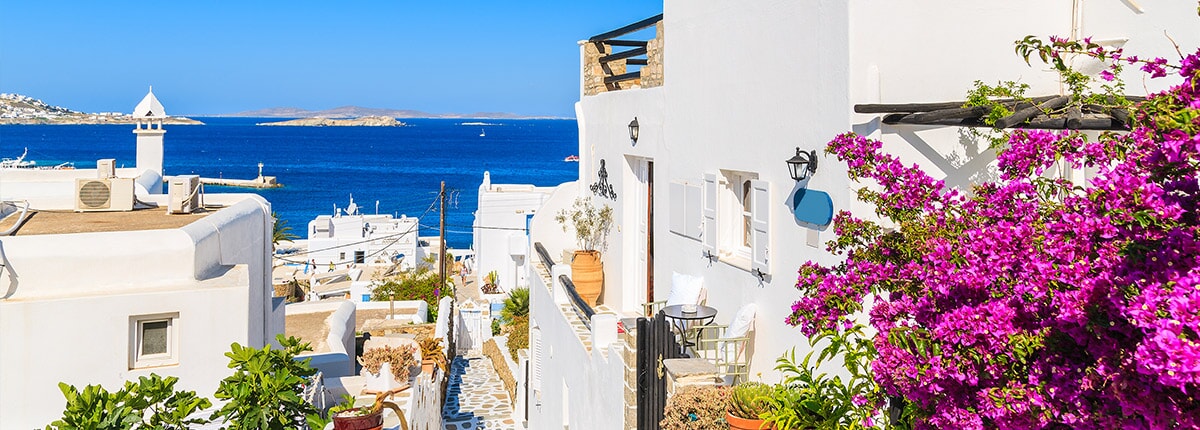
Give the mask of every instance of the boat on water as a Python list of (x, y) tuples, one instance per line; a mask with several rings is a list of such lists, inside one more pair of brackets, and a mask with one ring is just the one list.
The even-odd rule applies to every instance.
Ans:
[(566, 162), (579, 162), (579, 157), (576, 155), (571, 155), (566, 157), (563, 161)]
[(479, 136), (481, 137), (485, 137), (486, 135), (484, 129), (481, 129), (481, 132)]
[(28, 153), (28, 148), (25, 149), (21, 156), (15, 158), (6, 158), (0, 159), (0, 170), (5, 169), (18, 169), (41, 170), (69, 170), (74, 169), (73, 163), (69, 162), (62, 163), (54, 166), (38, 166), (36, 161), (29, 160), (25, 160)]

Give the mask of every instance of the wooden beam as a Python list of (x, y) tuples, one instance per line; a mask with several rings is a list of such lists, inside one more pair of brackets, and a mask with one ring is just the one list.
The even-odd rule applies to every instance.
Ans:
[(1110, 113), (1114, 120), (1120, 123), (1127, 128), (1132, 126), (1130, 119), (1130, 112), (1126, 109), (1113, 109)]
[(624, 40), (612, 39), (603, 41), (603, 43), (612, 46), (618, 46), (641, 47), (647, 47), (648, 42), (644, 41), (630, 40)]
[(915, 113), (906, 116), (907, 122), (919, 124), (922, 123), (932, 123), (947, 119), (956, 119), (977, 118), (985, 114), (990, 111), (990, 107), (982, 106), (975, 106), (977, 107), (946, 109), (922, 113)]
[(648, 64), (648, 60), (646, 59), (628, 59), (626, 62), (627, 65), (641, 65), (643, 66)]
[(659, 14), (657, 15), (620, 28), (593, 36), (587, 40), (590, 42), (601, 42), (619, 36), (647, 28), (656, 24), (663, 19), (663, 14)]
[[(906, 113), (926, 112), (958, 108), (962, 108), (966, 101), (952, 101), (950, 102), (918, 103), (900, 104), (856, 104), (854, 107), (854, 113), (870, 114), (877, 113)], [(1059, 96), (1040, 96), (1031, 98), (1035, 103), (1040, 103), (1057, 97)], [(995, 102), (1007, 104), (1010, 103), (1016, 103), (1017, 99), (996, 99)]]
[(1059, 108), (1066, 105), (1070, 101), (1070, 96), (1059, 96), (1044, 102), (1036, 106), (1031, 106), (1017, 111), (1013, 114), (997, 120), (995, 127), (999, 128), (1010, 128), (1032, 118), (1039, 113)]
[(632, 72), (619, 75), (604, 77), (604, 83), (606, 84), (620, 82), (630, 80), (637, 79), (641, 77), (640, 70), (636, 72)]
[(1081, 110), (1079, 106), (1069, 106), (1067, 112), (1065, 127), (1068, 129), (1072, 129), (1077, 130), (1081, 127), (1083, 118)]
[(646, 54), (648, 49), (644, 48), (637, 48), (601, 57), (597, 60), (602, 63), (603, 63), (621, 60)]

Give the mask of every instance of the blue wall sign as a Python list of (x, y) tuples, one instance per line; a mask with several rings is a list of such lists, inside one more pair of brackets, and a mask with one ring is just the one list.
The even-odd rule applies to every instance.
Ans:
[(827, 193), (820, 191), (800, 188), (793, 197), (793, 210), (795, 218), (800, 221), (822, 226), (830, 225), (833, 215), (833, 206), (831, 198)]

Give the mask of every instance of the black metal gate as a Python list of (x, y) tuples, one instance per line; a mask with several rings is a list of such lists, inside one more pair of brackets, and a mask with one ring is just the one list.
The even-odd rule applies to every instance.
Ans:
[(667, 359), (681, 358), (680, 347), (675, 338), (673, 327), (660, 311), (653, 319), (639, 318), (637, 322), (637, 428), (643, 430), (658, 430), (662, 419), (666, 401), (666, 376), (662, 361)]

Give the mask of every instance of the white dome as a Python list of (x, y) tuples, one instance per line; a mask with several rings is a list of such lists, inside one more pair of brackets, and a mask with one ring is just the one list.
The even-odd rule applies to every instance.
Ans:
[(166, 118), (165, 110), (163, 106), (155, 96), (152, 91), (152, 86), (150, 90), (147, 94), (135, 108), (132, 114), (133, 118)]

